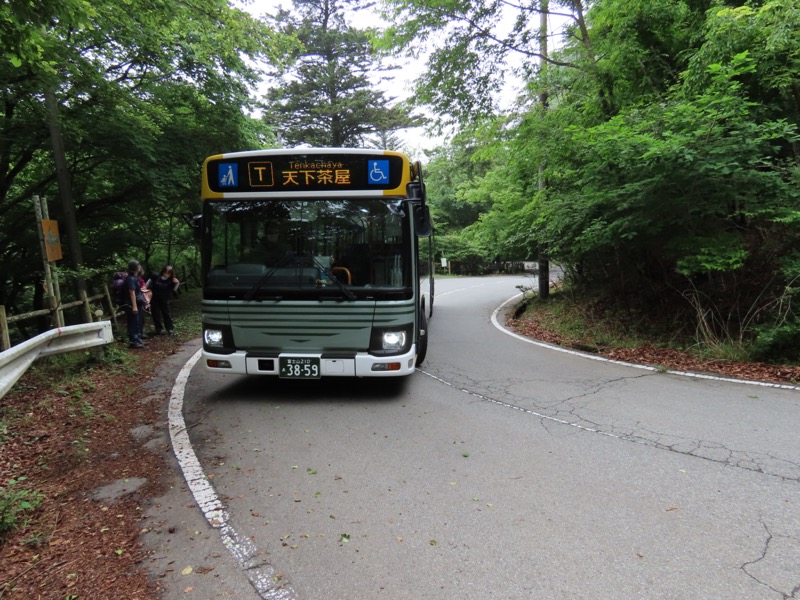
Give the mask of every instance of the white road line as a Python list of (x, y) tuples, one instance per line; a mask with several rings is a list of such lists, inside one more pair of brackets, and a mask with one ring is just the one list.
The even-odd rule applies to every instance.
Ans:
[(641, 369), (654, 372), (660, 372), (669, 374), (708, 380), (790, 390), (800, 390), (800, 386), (784, 384), (728, 378), (705, 374), (671, 370), (664, 370), (659, 368), (616, 360), (568, 349), (531, 339), (511, 331), (499, 322), (498, 315), (503, 309), (516, 299), (520, 298), (524, 294), (517, 294), (507, 300), (495, 309), (491, 317), (492, 324), (500, 331), (522, 341), (547, 349), (581, 357), (586, 359), (612, 363), (632, 368)]
[(231, 553), (241, 567), (249, 581), (263, 600), (297, 600), (296, 594), (274, 567), (263, 560), (263, 555), (248, 537), (239, 535), (229, 522), (229, 516), (198, 460), (191, 443), (182, 413), (184, 393), (190, 372), (202, 355), (202, 350), (198, 350), (184, 365), (176, 378), (171, 395), (168, 410), (168, 417), (170, 436), (174, 452), (186, 481), (199, 507), (210, 526), (219, 530), (222, 543)]
[(435, 298), (440, 298), (447, 295), (464, 291), (487, 285), (486, 283), (483, 283), (474, 285), (458, 288), (444, 292), (436, 292)]
[(587, 432), (594, 433), (617, 439), (630, 439), (613, 433), (602, 431), (598, 429), (584, 426), (579, 424), (543, 414), (530, 409), (528, 409), (483, 395), (466, 389), (457, 387), (456, 385), (428, 372), (418, 368), (419, 372), (447, 386), (466, 394), (484, 401), (531, 415), (541, 419), (572, 427)]

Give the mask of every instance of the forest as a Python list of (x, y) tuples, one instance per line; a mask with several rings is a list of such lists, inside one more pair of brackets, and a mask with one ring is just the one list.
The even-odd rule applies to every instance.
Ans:
[[(51, 218), (58, 219), (65, 253), (57, 268), (63, 286), (102, 284), (133, 257), (155, 270), (170, 262), (187, 282), (196, 279), (197, 251), (185, 219), (198, 211), (199, 168), (205, 156), (226, 151), (297, 145), (403, 148), (403, 132), (444, 141), (424, 150), (423, 163), (436, 232), (436, 253), (477, 274), (514, 261), (548, 261), (564, 270), (563, 289), (572, 296), (683, 336), (737, 343), (758, 360), (799, 360), (800, 324), (792, 301), (800, 283), (800, 6), (792, 0), (380, 0), (296, 0), (275, 10), (225, 1), (118, 0), (9, 0), (0, 6), (2, 108), (0, 129), (0, 302), (11, 315), (45, 305), (42, 266), (32, 205), (34, 194), (48, 199)], [(421, 72), (410, 90), (390, 85), (401, 64), (414, 64)], [(516, 95), (508, 102), (508, 81), (518, 82)]]

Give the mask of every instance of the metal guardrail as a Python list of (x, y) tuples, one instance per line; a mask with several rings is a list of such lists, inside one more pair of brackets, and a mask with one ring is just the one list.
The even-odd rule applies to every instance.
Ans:
[(52, 305), (47, 308), (21, 314), (7, 316), (5, 306), (0, 305), (0, 352), (12, 347), (10, 335), (10, 326), (15, 323), (38, 317), (49, 316), (54, 328), (63, 327), (63, 310), (78, 307), (83, 307), (83, 322), (88, 323), (93, 322), (98, 315), (93, 315), (91, 309), (91, 303), (97, 301), (104, 302), (108, 306), (109, 314), (115, 325), (117, 317), (123, 315), (112, 301), (108, 286), (104, 286), (103, 292), (90, 297), (84, 292), (80, 292), (83, 299), (62, 304), (52, 297), (46, 300)]
[(101, 321), (52, 329), (0, 353), (0, 399), (4, 396), (37, 358), (50, 355), (79, 350), (83, 350), (113, 342), (114, 338), (110, 321)]

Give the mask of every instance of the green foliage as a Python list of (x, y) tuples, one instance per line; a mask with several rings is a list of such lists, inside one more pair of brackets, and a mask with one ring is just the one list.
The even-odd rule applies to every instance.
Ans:
[(782, 120), (758, 120), (757, 105), (744, 97), (738, 78), (753, 71), (752, 60), (743, 52), (724, 65), (710, 65), (710, 86), (699, 96), (686, 97), (683, 89), (673, 89), (668, 99), (656, 104), (634, 107), (594, 127), (566, 127), (567, 137), (556, 135), (557, 144), (548, 144), (547, 194), (540, 196), (538, 234), (546, 241), (554, 258), (574, 267), (586, 284), (614, 273), (619, 285), (634, 285), (643, 278), (661, 278), (676, 270), (688, 276), (716, 271), (730, 272), (743, 266), (748, 258), (757, 254), (751, 247), (757, 229), (770, 226), (792, 206), (797, 193), (787, 184), (792, 168), (778, 161), (782, 141), (797, 141), (796, 127)]
[[(473, 147), (462, 147), (462, 139), (432, 155), (429, 190), (440, 233), (438, 243), (454, 256), (533, 258), (540, 251), (562, 266), (575, 291), (589, 291), (621, 309), (651, 313), (723, 356), (747, 354), (757, 338), (761, 346), (782, 348), (795, 320), (789, 287), (800, 273), (800, 212), (796, 209), (800, 195), (800, 107), (796, 76), (800, 65), (800, 6), (790, 0), (730, 4), (708, 0), (612, 0), (595, 3), (568, 3), (572, 19), (564, 45), (550, 53), (547, 69), (528, 63), (530, 106), (481, 140)], [(535, 58), (535, 35), (501, 38), (491, 23), (500, 4), (392, 0), (395, 24), (383, 41), (412, 50), (417, 43), (446, 31), (464, 34), (437, 38), (429, 72), (422, 78), (422, 99), (444, 111), (447, 101), (460, 122), (481, 120), (486, 103), (463, 86), (466, 80), (492, 90), (480, 73), (490, 66), (503, 75), (492, 52), (476, 52), (485, 43), (504, 43), (508, 51), (530, 50), (523, 62)], [(518, 36), (534, 19), (513, 28)]]
[(761, 324), (754, 327), (755, 338), (752, 344), (751, 353), (752, 358), (756, 360), (770, 362), (796, 363), (800, 362), (800, 319), (795, 318), (789, 321), (776, 325)]
[[(180, 216), (197, 211), (200, 166), (205, 156), (229, 149), (257, 147), (275, 137), (247, 112), (253, 105), (248, 93), (259, 77), (258, 60), (282, 61), (294, 42), (224, 0), (211, 0), (201, 9), (182, 3), (154, 3), (144, 0), (87, 2), (78, 0), (32, 4), (15, 0), (0, 7), (0, 27), (5, 53), (0, 65), (2, 150), (0, 154), (0, 235), (4, 239), (0, 260), (4, 267), (0, 284), (0, 302), (11, 309), (27, 301), (34, 288), (33, 307), (42, 307), (40, 263), (30, 199), (34, 193), (52, 199), (59, 197), (50, 145), (50, 126), (42, 99), (49, 89), (57, 97), (57, 115), (66, 150), (84, 264), (76, 265), (66, 246), (64, 264), (77, 269), (118, 269), (134, 256), (158, 269), (167, 262), (188, 263), (195, 260), (191, 235)], [(63, 222), (63, 207), (51, 201), (50, 217)], [(120, 263), (108, 265), (114, 254), (121, 255)], [(108, 271), (95, 282), (107, 281)]]
[(446, 233), (459, 231), (477, 221), (480, 215), (491, 207), (491, 197), (475, 184), (491, 169), (492, 161), (483, 158), (481, 154), (485, 141), (474, 132), (463, 132), (448, 145), (433, 150), (424, 171), (426, 187), (433, 217), (438, 231)]
[[(426, 69), (416, 82), (415, 97), (418, 103), (429, 106), (435, 114), (439, 125), (457, 124), (467, 127), (494, 118), (500, 111), (500, 93), (508, 79), (518, 71), (532, 73), (541, 57), (537, 47), (537, 29), (544, 2), (498, 2), (491, 0), (436, 0), (386, 0), (384, 17), (392, 23), (377, 42), (385, 52), (402, 51), (418, 62), (424, 55), (427, 61)], [(553, 4), (555, 13), (573, 12), (573, 4), (579, 13), (581, 2), (570, 3), (570, 8)]]
[(44, 498), (41, 493), (20, 487), (26, 479), (23, 475), (9, 480), (0, 490), (0, 537), (18, 528), (25, 515), (35, 510)]

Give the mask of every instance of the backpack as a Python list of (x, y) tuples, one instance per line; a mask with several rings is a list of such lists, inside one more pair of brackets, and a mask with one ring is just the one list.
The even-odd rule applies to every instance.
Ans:
[(111, 296), (117, 303), (120, 306), (129, 304), (129, 296), (126, 287), (126, 281), (129, 274), (126, 272), (114, 272), (113, 279), (111, 286)]

